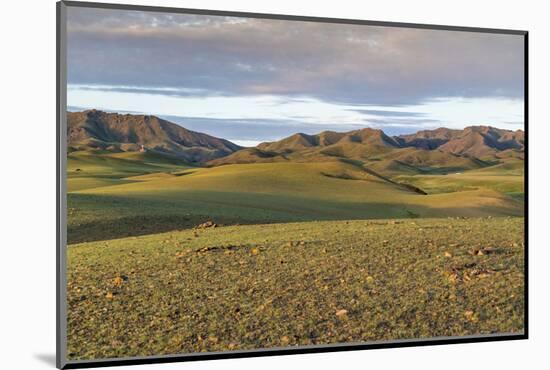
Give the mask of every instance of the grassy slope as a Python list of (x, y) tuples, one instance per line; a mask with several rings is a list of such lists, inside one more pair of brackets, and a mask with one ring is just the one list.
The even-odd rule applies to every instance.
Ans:
[(110, 185), (114, 185), (127, 183), (132, 181), (121, 179), (130, 176), (159, 172), (172, 171), (184, 168), (188, 168), (185, 163), (180, 160), (165, 157), (151, 153), (129, 152), (115, 153), (104, 151), (90, 150), (74, 151), (68, 155), (67, 166), (68, 181), (67, 185), (69, 191), (74, 191)]
[[(192, 230), (75, 245), (68, 248), (68, 351), (70, 359), (89, 359), (123, 356), (141, 356), (190, 352), (232, 350), (361, 341), (515, 332), (523, 331), (523, 218), (485, 218), (481, 219), (442, 219), (343, 221), (231, 226), (196, 231)], [(491, 248), (491, 253), (471, 255), (472, 250)]]
[(406, 173), (429, 174), (442, 174), (460, 171), (465, 171), (477, 169), (489, 165), (486, 163), (476, 159), (464, 157), (460, 157), (447, 153), (436, 150), (421, 150), (414, 148), (407, 148), (392, 151), (388, 153), (370, 157), (367, 161), (368, 166), (375, 170), (390, 176)]
[(69, 193), (69, 242), (104, 239), (186, 228), (208, 219), (227, 224), (239, 223), (244, 224), (292, 221), (385, 218), (422, 217), (523, 215), (521, 203), (493, 189), (480, 186), (459, 192), (428, 195), (420, 195), (372, 176), (356, 166), (338, 161), (311, 163), (272, 163), (229, 165), (212, 168), (194, 169), (183, 175), (178, 176), (154, 175), (122, 178), (117, 186), (103, 186)]
[(522, 198), (524, 191), (524, 172), (523, 168), (524, 164), (523, 160), (509, 160), (497, 165), (464, 172), (459, 172), (446, 175), (414, 175), (410, 176), (404, 175), (394, 176), (395, 180), (412, 184), (421, 188), (429, 193), (445, 193), (473, 189), (485, 188), (494, 190), (504, 194), (512, 195), (516, 199)]
[(374, 143), (363, 144), (344, 140), (333, 145), (322, 147), (292, 147), (286, 148), (293, 151), (287, 151), (279, 147), (276, 152), (258, 150), (257, 148), (249, 148), (209, 162), (211, 165), (278, 162), (325, 162), (341, 158), (365, 163), (373, 170), (380, 172), (388, 176), (406, 173), (414, 173), (418, 174), (427, 173), (440, 174), (477, 169), (491, 164), (474, 158), (462, 157), (436, 150), (424, 150), (410, 147), (397, 149), (393, 147)]

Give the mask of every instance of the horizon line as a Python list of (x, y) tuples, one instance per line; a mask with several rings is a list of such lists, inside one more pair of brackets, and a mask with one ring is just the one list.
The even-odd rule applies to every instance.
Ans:
[[(355, 126), (364, 126), (357, 129), (344, 131), (328, 130), (323, 130), (313, 134), (297, 131), (290, 135), (273, 140), (268, 140), (234, 139), (229, 141), (238, 140), (236, 141), (250, 142), (255, 141), (259, 143), (277, 141), (297, 135), (315, 136), (326, 132), (341, 133), (348, 133), (368, 129), (381, 132), (390, 137), (396, 137), (416, 134), (421, 132), (430, 131), (436, 131), (442, 129), (453, 131), (463, 131), (469, 128), (491, 128), (511, 132), (525, 132), (524, 122), (522, 124), (523, 128), (512, 130), (513, 129), (502, 128), (488, 124), (472, 124), (465, 126), (462, 128), (452, 128), (444, 126), (440, 126), (431, 128), (425, 128), (417, 130), (413, 132), (403, 133), (396, 135), (387, 135), (385, 132), (384, 128), (374, 127), (364, 124), (352, 124)], [(181, 116), (162, 115), (143, 112), (115, 111), (115, 110), (93, 108), (73, 107), (69, 106), (66, 108), (68, 113), (83, 113), (93, 111), (109, 114), (127, 115), (134, 116), (146, 116), (158, 118), (181, 127), (187, 130), (204, 134), (203, 132), (189, 129), (181, 123), (173, 121), (163, 117), (175, 117), (185, 119), (206, 119), (201, 117)], [(325, 124), (310, 124), (316, 126), (325, 126)], [(227, 119), (228, 121), (237, 120), (239, 119)], [(247, 119), (247, 121), (253, 121), (253, 119)], [(258, 121), (262, 121), (262, 119), (258, 119)], [(214, 135), (208, 134), (206, 134), (212, 136)], [(216, 119), (220, 120), (224, 119)]]

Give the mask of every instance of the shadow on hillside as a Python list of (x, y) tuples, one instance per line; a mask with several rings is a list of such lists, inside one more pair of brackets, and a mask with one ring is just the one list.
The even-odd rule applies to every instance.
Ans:
[[(429, 204), (414, 204), (362, 201), (351, 202), (337, 199), (313, 198), (274, 194), (195, 191), (184, 195), (164, 193), (164, 198), (128, 197), (82, 194), (68, 194), (68, 244), (106, 240), (189, 229), (210, 220), (219, 225), (240, 225), (317, 221), (385, 219), (427, 218), (505, 216), (523, 216), (523, 210), (521, 203), (511, 199), (501, 204), (480, 204), (475, 197), (459, 205), (455, 204), (444, 208), (440, 202)], [(418, 194), (419, 200), (440, 199)]]
[[(77, 224), (68, 226), (67, 235), (67, 240), (68, 244), (106, 240), (135, 236), (139, 236), (193, 228), (193, 227), (209, 220), (209, 216), (185, 216), (171, 215), (161, 216), (157, 215), (151, 216), (138, 215), (134, 216), (129, 216), (112, 219), (95, 220), (91, 222)], [(237, 222), (227, 222), (233, 224)], [(215, 221), (219, 223), (222, 221)]]
[[(173, 231), (190, 229), (207, 221), (212, 220), (220, 226), (266, 224), (292, 222), (352, 220), (385, 219), (403, 219), (426, 218), (422, 216), (430, 208), (415, 206), (413, 211), (406, 208), (404, 215), (397, 217), (374, 217), (366, 215), (362, 217), (344, 217), (337, 215), (330, 217), (323, 215), (316, 217), (305, 217), (301, 220), (291, 219), (276, 219), (270, 218), (250, 220), (240, 218), (234, 219), (196, 215), (183, 217), (175, 215), (161, 216), (130, 216), (114, 219), (96, 220), (92, 222), (68, 226), (68, 244), (72, 244), (154, 234)], [(467, 217), (470, 209), (466, 208), (453, 209), (452, 215), (440, 216), (430, 216), (427, 218)], [(512, 214), (506, 210), (497, 207), (487, 211), (497, 216), (523, 216), (518, 214)], [(470, 217), (480, 217), (478, 214)]]

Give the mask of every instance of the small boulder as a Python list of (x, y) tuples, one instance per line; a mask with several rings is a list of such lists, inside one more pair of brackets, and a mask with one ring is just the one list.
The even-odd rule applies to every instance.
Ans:
[(339, 309), (341, 310), (337, 310), (335, 314), (338, 317), (345, 317), (347, 315), (348, 311), (345, 309)]
[(195, 229), (201, 229), (214, 228), (218, 226), (217, 224), (210, 220), (196, 226)]

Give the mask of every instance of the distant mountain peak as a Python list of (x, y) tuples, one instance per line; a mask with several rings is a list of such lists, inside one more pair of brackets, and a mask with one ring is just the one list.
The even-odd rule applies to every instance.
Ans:
[(382, 130), (368, 127), (347, 132), (324, 131), (318, 134), (313, 135), (301, 133), (297, 133), (278, 141), (262, 143), (257, 148), (262, 150), (280, 152), (292, 152), (306, 148), (330, 146), (339, 143), (348, 143), (346, 142), (367, 144), (379, 146), (386, 146), (399, 147), (400, 145), (395, 139), (386, 135)]
[(68, 145), (76, 147), (82, 146), (99, 149), (119, 151), (137, 151), (144, 150), (151, 151), (180, 158), (192, 163), (201, 163), (228, 155), (242, 148), (229, 141), (201, 133), (192, 131), (178, 125), (152, 115), (144, 115), (109, 113), (100, 110), (92, 109), (80, 112), (67, 112)]
[[(263, 143), (254, 148), (250, 148), (214, 161), (208, 164), (215, 165), (234, 163), (246, 163), (284, 161), (290, 160), (305, 161), (327, 160), (329, 158), (368, 160), (393, 153), (391, 157), (400, 163), (419, 165), (433, 163), (444, 165), (446, 161), (469, 166), (478, 166), (486, 159), (499, 159), (501, 155), (512, 155), (522, 159), (524, 147), (524, 134), (522, 130), (514, 131), (499, 129), (490, 126), (478, 125), (459, 130), (442, 127), (431, 130), (422, 130), (413, 134), (394, 136), (388, 136), (380, 129), (367, 127), (347, 132), (323, 131), (318, 134), (297, 133), (277, 141)], [(463, 160), (457, 160), (455, 156), (461, 156)]]
[(486, 125), (474, 125), (466, 127), (462, 130), (439, 128), (435, 130), (425, 130), (409, 135), (401, 135), (395, 138), (404, 146), (415, 147), (425, 149), (437, 149), (455, 154), (472, 156), (473, 157), (483, 157), (493, 155), (498, 152), (510, 149), (520, 151), (524, 149), (524, 132), (521, 130), (514, 131), (501, 129)]

